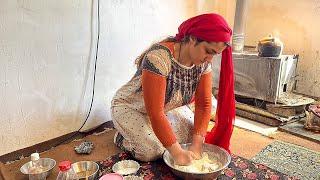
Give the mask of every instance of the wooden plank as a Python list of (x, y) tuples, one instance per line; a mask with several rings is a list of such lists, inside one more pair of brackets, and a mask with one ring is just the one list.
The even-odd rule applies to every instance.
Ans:
[(255, 114), (251, 112), (243, 111), (245, 110), (236, 109), (236, 114), (239, 116), (244, 117), (250, 119), (254, 121), (260, 122), (264, 124), (276, 127), (280, 126), (283, 122), (280, 121), (276, 119), (264, 116), (257, 114)]
[(273, 113), (273, 114), (288, 118), (291, 117), (296, 116), (300, 117), (304, 117), (305, 115), (304, 111), (305, 107), (305, 105), (295, 106), (287, 106), (271, 104), (266, 104), (266, 108), (268, 112)]

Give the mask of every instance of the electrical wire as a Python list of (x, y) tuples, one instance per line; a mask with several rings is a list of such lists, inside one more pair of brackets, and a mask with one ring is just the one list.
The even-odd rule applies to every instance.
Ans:
[(92, 108), (95, 94), (95, 86), (96, 76), (97, 62), (99, 49), (100, 31), (100, 0), (97, 0), (97, 36), (96, 46), (95, 59), (94, 64), (93, 81), (92, 94), (89, 111), (88, 112), (86, 116), (85, 120), (82, 124), (80, 128), (70, 136), (65, 139), (62, 141), (58, 143), (54, 146), (52, 147), (55, 147), (62, 144), (71, 139), (80, 133), (82, 133), (79, 131), (83, 128), (87, 121), (91, 113)]

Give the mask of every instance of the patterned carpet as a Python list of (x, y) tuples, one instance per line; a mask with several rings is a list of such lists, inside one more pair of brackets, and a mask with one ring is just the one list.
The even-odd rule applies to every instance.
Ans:
[(254, 157), (252, 159), (254, 162), (263, 164), (271, 168), (288, 175), (299, 177), (300, 179), (311, 180), (320, 180), (320, 153), (312, 151), (303, 147), (279, 141), (275, 141), (266, 147), (259, 153)]
[[(269, 168), (261, 164), (256, 163), (235, 155), (232, 155), (232, 161), (228, 167), (222, 173), (218, 178), (219, 180), (250, 179), (264, 179), (279, 180), (277, 179), (286, 180), (294, 180), (298, 178), (288, 176), (284, 174)], [(180, 179), (173, 175), (170, 170), (161, 159), (153, 162), (139, 162), (141, 167), (136, 175), (141, 176), (145, 180), (176, 179)], [(112, 165), (121, 160), (132, 159), (128, 153), (120, 153), (110, 157), (102, 161), (96, 162), (99, 164), (100, 168), (98, 173), (100, 178), (103, 174), (112, 173)]]

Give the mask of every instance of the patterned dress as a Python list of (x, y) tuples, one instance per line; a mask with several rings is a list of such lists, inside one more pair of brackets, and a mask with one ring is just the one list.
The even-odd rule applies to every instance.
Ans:
[(114, 140), (117, 146), (127, 151), (131, 152), (134, 157), (140, 160), (145, 161), (155, 160), (161, 156), (165, 149), (153, 131), (149, 117), (148, 117), (144, 103), (141, 79), (143, 70), (149, 71), (159, 76), (165, 77), (166, 81), (166, 88), (164, 110), (179, 143), (189, 143), (192, 137), (193, 121), (194, 117), (193, 113), (187, 106), (193, 99), (198, 84), (202, 75), (211, 72), (211, 65), (208, 63), (190, 67), (185, 66), (177, 62), (173, 55), (172, 50), (166, 46), (157, 43), (149, 48), (141, 63), (132, 79), (118, 90), (112, 101), (111, 109), (113, 122), (115, 127), (118, 131)]

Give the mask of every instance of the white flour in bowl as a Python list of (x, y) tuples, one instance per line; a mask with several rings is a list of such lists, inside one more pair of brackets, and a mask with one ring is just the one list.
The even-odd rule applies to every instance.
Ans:
[(218, 164), (217, 160), (213, 160), (209, 159), (208, 153), (204, 152), (202, 155), (202, 158), (198, 160), (193, 160), (191, 164), (187, 166), (174, 165), (174, 168), (181, 171), (193, 173), (209, 173), (214, 171), (219, 168), (219, 162)]

